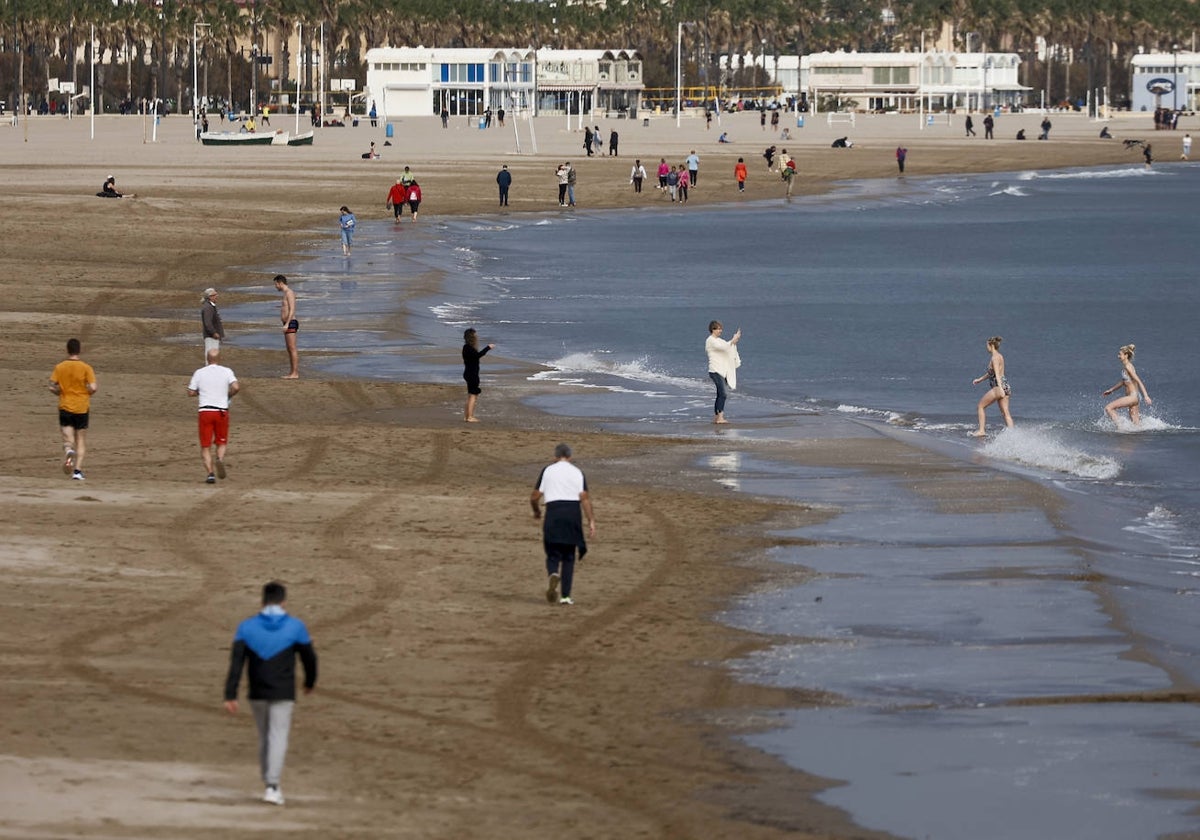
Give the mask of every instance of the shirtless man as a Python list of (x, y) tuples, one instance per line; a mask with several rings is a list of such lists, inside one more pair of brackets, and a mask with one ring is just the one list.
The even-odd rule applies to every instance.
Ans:
[(276, 290), (283, 293), (283, 298), (281, 302), (280, 317), (284, 333), (284, 338), (290, 364), (290, 372), (281, 378), (288, 379), (298, 379), (298, 355), (296, 334), (299, 328), (299, 323), (296, 317), (296, 301), (294, 291), (290, 289), (285, 275), (276, 275), (273, 282)]

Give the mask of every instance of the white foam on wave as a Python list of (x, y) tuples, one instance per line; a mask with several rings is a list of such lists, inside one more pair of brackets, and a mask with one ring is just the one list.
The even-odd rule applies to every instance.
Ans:
[(1001, 432), (984, 444), (981, 449), (982, 453), (991, 458), (1008, 461), (1043, 470), (1096, 480), (1111, 480), (1120, 473), (1122, 466), (1119, 461), (1105, 456), (1096, 455), (1066, 444), (1044, 427), (1018, 426)]
[(1134, 424), (1130, 421), (1126, 412), (1122, 411), (1118, 415), (1116, 425), (1106, 417), (1096, 418), (1094, 425), (1095, 429), (1103, 432), (1125, 434), (1139, 434), (1161, 432), (1196, 431), (1192, 428), (1174, 424), (1158, 416), (1142, 414), (1140, 423)]
[(449, 324), (459, 326), (470, 323), (473, 319), (476, 308), (473, 304), (449, 303), (443, 303), (428, 307), (429, 311), (440, 321)]
[(1139, 164), (1115, 169), (1092, 170), (1072, 172), (1052, 172), (1030, 171), (1022, 172), (1017, 176), (1019, 181), (1050, 180), (1097, 180), (1144, 177), (1153, 177), (1162, 173), (1158, 170), (1148, 169)]
[[(1189, 544), (1186, 538), (1187, 529), (1178, 513), (1159, 503), (1143, 516), (1135, 520), (1132, 524), (1124, 526), (1123, 530), (1151, 538), (1168, 546), (1171, 552), (1170, 561), (1185, 566), (1195, 567), (1200, 565), (1196, 546)], [(1200, 570), (1192, 568), (1177, 573), (1192, 576), (1200, 576)]]
[[(551, 369), (531, 376), (533, 380), (567, 381), (578, 384), (585, 384), (588, 376), (610, 376), (642, 383), (690, 390), (694, 390), (701, 384), (700, 380), (677, 377), (667, 374), (652, 367), (646, 358), (627, 361), (604, 359), (602, 353), (574, 353), (547, 363)], [(606, 385), (602, 387), (613, 388), (617, 386)]]
[(897, 412), (869, 408), (847, 404), (839, 404), (835, 410), (841, 413), (855, 415), (875, 419), (882, 420), (886, 422), (896, 424), (906, 421), (906, 416)]
[[(1018, 197), (1026, 197), (1031, 194), (1020, 187), (1010, 185), (1000, 189), (996, 189), (988, 195), (995, 196), (1004, 195)], [(994, 187), (999, 186), (998, 184), (993, 184)]]

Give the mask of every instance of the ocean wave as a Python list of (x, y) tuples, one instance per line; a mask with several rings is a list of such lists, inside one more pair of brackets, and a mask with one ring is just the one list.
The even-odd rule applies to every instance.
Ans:
[(1159, 170), (1148, 169), (1139, 164), (1134, 166), (1131, 161), (1131, 166), (1111, 169), (1065, 172), (1054, 172), (1026, 171), (1017, 176), (1019, 181), (1048, 180), (1100, 180), (1124, 178), (1151, 177), (1160, 174)]
[(981, 446), (981, 452), (988, 457), (1008, 461), (1035, 468), (1094, 480), (1111, 480), (1121, 472), (1122, 464), (1115, 459), (1090, 453), (1064, 443), (1045, 428), (1024, 426), (1004, 430)]
[[(1031, 194), (1020, 187), (1010, 185), (993, 191), (988, 194), (991, 196), (1005, 195), (1019, 197), (1026, 197)], [(992, 186), (999, 186), (997, 183)]]
[(839, 404), (835, 410), (840, 413), (849, 414), (880, 420), (894, 424), (910, 425), (908, 416), (897, 412), (870, 408), (847, 404)]
[(552, 369), (533, 375), (532, 380), (570, 381), (582, 384), (588, 376), (611, 376), (642, 383), (682, 389), (693, 390), (701, 384), (700, 380), (677, 377), (656, 369), (644, 358), (628, 361), (621, 361), (606, 359), (597, 353), (573, 353), (559, 359), (545, 363)]
[(1143, 415), (1139, 424), (1132, 423), (1125, 412), (1119, 412), (1116, 425), (1106, 417), (1097, 418), (1094, 422), (1094, 429), (1103, 432), (1123, 434), (1138, 434), (1160, 432), (1196, 431), (1196, 428), (1174, 424), (1160, 417), (1152, 415)]
[(469, 323), (475, 319), (473, 317), (477, 307), (473, 304), (443, 303), (430, 306), (429, 310), (438, 320), (448, 324), (459, 326)]

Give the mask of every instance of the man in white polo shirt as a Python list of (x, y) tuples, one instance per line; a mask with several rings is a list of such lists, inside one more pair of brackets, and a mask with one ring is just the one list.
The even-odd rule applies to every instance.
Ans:
[[(223, 479), (227, 476), (224, 461), (227, 444), (229, 425), (229, 399), (239, 391), (239, 384), (233, 371), (219, 364), (220, 350), (214, 349), (206, 353), (208, 364), (194, 372), (187, 388), (189, 396), (199, 396), (199, 436), (203, 462), (207, 473), (206, 483), (215, 485), (217, 476)], [(216, 448), (215, 476), (212, 448), (215, 441)]]
[(584, 474), (570, 462), (572, 451), (568, 445), (559, 443), (555, 450), (556, 461), (542, 470), (530, 499), (534, 518), (542, 519), (541, 502), (545, 501), (545, 515), (543, 525), (543, 538), (548, 578), (547, 602), (571, 606), (574, 602), (571, 596), (576, 550), (580, 559), (587, 553), (582, 524), (583, 515), (588, 519), (588, 537), (595, 537), (595, 521)]

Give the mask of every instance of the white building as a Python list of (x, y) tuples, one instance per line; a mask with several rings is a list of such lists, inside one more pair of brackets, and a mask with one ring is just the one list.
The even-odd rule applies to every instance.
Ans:
[(601, 111), (635, 116), (642, 89), (642, 58), (633, 50), (474, 49), (468, 48), (383, 47), (367, 51), (366, 99), (375, 103), (380, 117), (423, 116), (447, 111), (451, 115), (479, 115), (487, 109), (515, 112), (533, 109), (538, 113), (591, 113)]
[(1197, 88), (1200, 87), (1200, 53), (1188, 51), (1171, 53), (1147, 53), (1132, 57), (1131, 106), (1132, 111), (1152, 111), (1160, 107), (1176, 110), (1193, 110)]
[[(1020, 57), (1015, 53), (951, 53), (936, 51), (888, 53), (863, 53), (838, 51), (804, 55), (747, 55), (744, 65), (762, 67), (775, 83), (782, 87), (784, 98), (794, 96), (817, 107), (824, 97), (832, 97), (848, 110), (851, 101), (855, 110), (871, 111), (961, 108), (984, 110), (1023, 104), (1024, 93), (1032, 89), (1019, 83)], [(738, 66), (739, 60), (735, 55), (730, 66)]]

